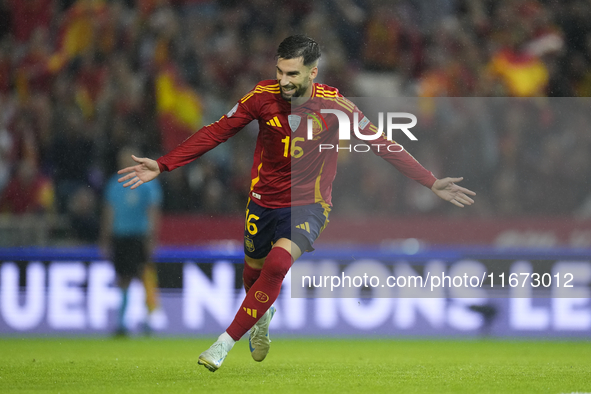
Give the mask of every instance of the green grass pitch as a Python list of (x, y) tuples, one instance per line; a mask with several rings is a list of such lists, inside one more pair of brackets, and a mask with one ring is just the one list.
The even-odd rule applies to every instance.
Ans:
[(474, 340), (310, 339), (274, 338), (269, 356), (260, 364), (251, 360), (246, 339), (237, 343), (222, 367), (215, 374), (196, 364), (198, 355), (212, 343), (212, 339), (75, 339), (67, 338), (37, 339), (0, 339), (0, 393), (267, 393), (553, 393), (591, 392), (591, 341)]

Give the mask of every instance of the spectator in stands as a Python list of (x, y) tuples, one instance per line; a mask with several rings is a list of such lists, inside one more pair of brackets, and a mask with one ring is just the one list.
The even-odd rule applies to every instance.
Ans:
[(89, 180), (90, 168), (93, 162), (88, 158), (92, 158), (95, 153), (95, 145), (89, 134), (91, 130), (89, 130), (85, 127), (83, 118), (80, 112), (71, 111), (66, 114), (66, 123), (59, 132), (56, 130), (50, 154), (53, 165), (53, 178), (56, 183), (56, 191), (58, 199), (58, 208), (60, 212), (65, 212), (68, 205), (70, 197), (80, 188), (88, 186)]
[(90, 244), (94, 244), (98, 241), (99, 235), (99, 218), (96, 194), (92, 188), (88, 187), (80, 187), (75, 192), (69, 201), (68, 214), (70, 221), (70, 226), (73, 231), (73, 238), (84, 243)]
[(0, 199), (0, 212), (5, 212), (17, 215), (28, 213), (42, 213), (51, 211), (53, 208), (54, 198), (53, 187), (50, 179), (40, 174), (34, 162), (28, 159), (24, 159), (19, 164), (16, 172), (4, 190)]

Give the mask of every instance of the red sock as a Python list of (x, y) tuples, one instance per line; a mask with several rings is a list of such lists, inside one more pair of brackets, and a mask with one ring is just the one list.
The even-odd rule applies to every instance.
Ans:
[(271, 250), (266, 259), (259, 278), (251, 287), (233, 321), (226, 331), (235, 341), (239, 340), (262, 316), (272, 305), (278, 297), (283, 280), (290, 268), (293, 262), (292, 255), (283, 248), (277, 247)]
[(246, 293), (248, 293), (249, 290), (259, 277), (261, 273), (262, 270), (260, 269), (253, 268), (248, 265), (246, 261), (244, 262), (243, 277), (243, 282)]

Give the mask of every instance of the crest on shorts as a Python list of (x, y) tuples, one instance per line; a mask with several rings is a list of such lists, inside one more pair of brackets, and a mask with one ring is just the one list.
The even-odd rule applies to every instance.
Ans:
[(255, 249), (255, 247), (253, 241), (253, 240), (248, 237), (245, 237), (244, 242), (245, 247), (247, 251), (252, 253)]
[(288, 120), (290, 128), (291, 128), (292, 132), (295, 132), (299, 126), (301, 122), (301, 117), (297, 115), (288, 115)]

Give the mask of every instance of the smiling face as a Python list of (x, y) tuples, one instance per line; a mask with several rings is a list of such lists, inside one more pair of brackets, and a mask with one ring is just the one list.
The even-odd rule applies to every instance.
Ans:
[(282, 98), (291, 103), (292, 98), (304, 98), (311, 97), (313, 80), (317, 76), (318, 70), (316, 64), (309, 66), (303, 65), (303, 57), (297, 57), (299, 58), (286, 59), (278, 58), (276, 67), (277, 71), (277, 80), (280, 85)]

